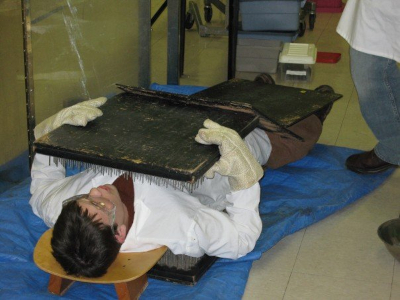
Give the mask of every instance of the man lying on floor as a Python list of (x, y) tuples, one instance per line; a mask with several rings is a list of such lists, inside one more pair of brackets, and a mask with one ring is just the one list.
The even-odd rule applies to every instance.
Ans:
[[(104, 174), (90, 169), (69, 177), (65, 177), (65, 169), (61, 164), (57, 165), (47, 156), (36, 153), (31, 172), (32, 178), (30, 203), (35, 214), (44, 220), (47, 225), (54, 228), (51, 243), (54, 256), (69, 275), (96, 277), (103, 275), (114, 260), (119, 252), (137, 252), (148, 251), (165, 245), (175, 254), (183, 254), (195, 257), (206, 255), (236, 259), (252, 251), (261, 232), (262, 225), (258, 210), (260, 195), (259, 179), (264, 175), (261, 166), (275, 168), (305, 156), (317, 141), (322, 129), (322, 122), (330, 109), (326, 109), (319, 113), (309, 117), (293, 126), (291, 130), (305, 138), (305, 142), (284, 138), (272, 133), (268, 133), (258, 128), (251, 132), (243, 141), (235, 131), (208, 120), (203, 123), (205, 128), (200, 129), (195, 139), (198, 143), (219, 145), (221, 159), (207, 172), (205, 181), (192, 192), (176, 189), (170, 186), (159, 186), (145, 182), (139, 182), (123, 176), (123, 170), (117, 175)], [(99, 98), (80, 103), (63, 110), (39, 124), (35, 129), (35, 137), (38, 138), (64, 124), (83, 126), (103, 114), (98, 107), (105, 103), (106, 98)]]

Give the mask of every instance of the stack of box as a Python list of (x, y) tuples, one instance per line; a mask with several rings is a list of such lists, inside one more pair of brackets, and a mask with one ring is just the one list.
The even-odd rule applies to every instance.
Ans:
[(257, 1), (251, 0), (240, 0), (240, 10), (242, 21), (242, 29), (245, 31), (297, 31), (299, 24), (299, 14), (301, 6), (301, 1), (297, 0), (282, 0), (278, 1), (274, 0), (261, 0)]
[(250, 72), (263, 73), (267, 73), (271, 74), (276, 73), (277, 69), (279, 54), (282, 48), (282, 42), (277, 40), (256, 39), (250, 38), (239, 38), (238, 40), (236, 56), (236, 70), (240, 72)]
[[(274, 74), (277, 70), (279, 53), (284, 42), (292, 42), (297, 38), (299, 25), (299, 16), (302, 0), (240, 0), (240, 11), (242, 23), (242, 29), (238, 34), (236, 65), (237, 72), (236, 77), (248, 79), (252, 79), (260, 73), (265, 73)], [(241, 72), (254, 72), (251, 74), (244, 74)]]

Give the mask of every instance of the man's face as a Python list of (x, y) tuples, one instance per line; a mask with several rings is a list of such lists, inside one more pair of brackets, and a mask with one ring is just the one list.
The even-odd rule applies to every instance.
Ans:
[[(115, 186), (107, 184), (109, 185), (103, 185), (96, 188), (92, 188), (89, 193), (90, 199), (98, 204), (106, 210), (112, 210), (115, 205), (115, 218), (114, 222), (118, 225), (125, 225), (128, 219), (128, 215), (127, 210), (125, 206), (122, 202), (118, 192)], [(78, 205), (83, 209), (88, 211), (89, 215), (96, 215), (94, 219), (100, 221), (105, 224), (112, 226), (110, 218), (110, 214), (85, 201), (78, 201)]]

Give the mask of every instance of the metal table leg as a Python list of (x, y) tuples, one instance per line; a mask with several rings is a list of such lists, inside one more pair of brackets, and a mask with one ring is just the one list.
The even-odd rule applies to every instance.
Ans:
[(181, 5), (181, 1), (168, 1), (168, 27), (167, 66), (167, 84), (174, 85), (179, 85), (179, 77), (180, 73), (179, 62), (179, 49), (180, 51), (179, 42), (179, 32)]
[(150, 62), (151, 48), (151, 2), (147, 0), (140, 0), (139, 5), (139, 68), (139, 75), (138, 84), (140, 87), (147, 88), (150, 86), (151, 76), (150, 72), (151, 68)]
[(228, 29), (229, 33), (228, 50), (228, 80), (234, 78), (235, 78), (236, 62), (236, 52), (237, 38), (239, 23), (238, 25), (239, 13), (239, 0), (229, 0), (229, 22)]

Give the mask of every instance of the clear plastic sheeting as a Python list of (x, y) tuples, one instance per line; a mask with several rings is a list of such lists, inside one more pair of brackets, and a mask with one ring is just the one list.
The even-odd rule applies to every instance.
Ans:
[[(284, 237), (316, 222), (330, 215), (372, 191), (385, 181), (392, 172), (390, 171), (372, 176), (361, 176), (345, 169), (344, 162), (348, 156), (357, 152), (357, 150), (332, 146), (316, 145), (312, 152), (302, 160), (276, 170), (267, 170), (260, 183), (262, 188), (260, 210), (263, 222), (263, 230), (254, 250), (246, 256), (238, 260), (219, 259), (206, 273), (196, 286), (192, 287), (150, 279), (149, 285), (140, 299), (241, 299), (253, 261), (259, 259), (262, 254)], [(0, 194), (0, 260), (2, 268), (0, 275), (0, 299), (58, 299), (47, 292), (49, 276), (35, 266), (32, 258), (33, 250), (38, 239), (47, 229), (43, 221), (34, 215), (28, 203), (30, 179), (29, 178)], [(97, 285), (76, 282), (68, 291), (62, 299), (116, 299), (117, 296), (113, 285)], [(153, 89), (189, 94), (199, 90), (198, 87), (186, 87), (153, 85)]]
[(0, 118), (2, 122), (0, 129), (0, 137), (2, 144), (0, 151), (0, 165), (9, 162), (25, 151), (33, 142), (33, 126), (65, 107), (80, 101), (101, 96), (111, 96), (118, 92), (115, 83), (137, 86), (139, 79), (139, 60), (140, 52), (150, 51), (146, 40), (141, 46), (143, 50), (139, 51), (139, 32), (148, 32), (150, 28), (140, 28), (139, 19), (143, 18), (144, 0), (137, 1), (123, 0), (110, 1), (104, 0), (42, 0), (38, 1), (24, 0), (0, 0)]
[(96, 98), (100, 96), (110, 96), (118, 92), (114, 84), (121, 83), (132, 85), (137, 85), (139, 72), (138, 33), (138, 1), (120, 0), (116, 1), (96, 0), (44, 0), (40, 1), (25, 1), (30, 9), (30, 18), (32, 38), (32, 60), (35, 106), (37, 123), (65, 107), (83, 100)]

